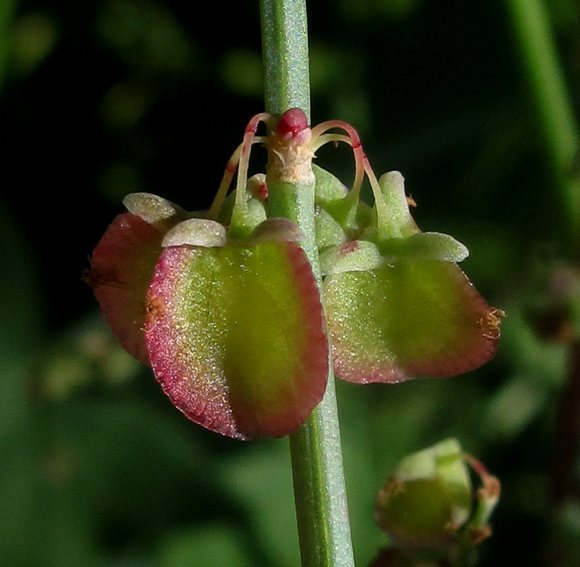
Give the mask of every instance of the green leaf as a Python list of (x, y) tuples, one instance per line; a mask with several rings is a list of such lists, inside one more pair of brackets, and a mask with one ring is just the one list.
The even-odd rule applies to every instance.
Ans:
[(248, 512), (247, 522), (254, 527), (260, 547), (276, 567), (295, 567), (300, 552), (296, 524), (296, 514), (292, 483), (292, 473), (288, 443), (277, 441), (268, 442), (264, 441), (252, 446), (252, 451), (245, 450), (220, 461), (219, 479), (232, 495)]

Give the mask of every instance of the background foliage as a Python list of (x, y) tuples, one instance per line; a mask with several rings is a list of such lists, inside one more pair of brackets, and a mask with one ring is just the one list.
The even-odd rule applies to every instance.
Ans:
[[(93, 0), (84, 2), (21, 0), (1, 40), (0, 157), (2, 165), (0, 215), (0, 554), (7, 567), (132, 566), (169, 567), (217, 565), (291, 567), (299, 564), (287, 441), (262, 441), (245, 444), (216, 437), (187, 422), (165, 399), (151, 375), (121, 351), (105, 328), (90, 290), (80, 280), (87, 258), (128, 191), (150, 191), (193, 210), (208, 206), (229, 156), (241, 139), (245, 122), (263, 106), (258, 2), (252, 1), (195, 4), (171, 0)], [(401, 456), (452, 435), (502, 479), (503, 497), (494, 519), (494, 537), (482, 547), (482, 565), (575, 565), (580, 555), (580, 508), (573, 483), (562, 488), (562, 470), (577, 482), (577, 417), (558, 429), (563, 403), (580, 399), (573, 389), (573, 351), (579, 359), (577, 248), (563, 239), (559, 191), (546, 164), (537, 122), (503, 2), (496, 0), (476, 3), (447, 0), (312, 0), (309, 5), (314, 123), (336, 117), (357, 127), (377, 173), (398, 168), (419, 206), (414, 216), (422, 229), (451, 233), (470, 248), (471, 256), (462, 266), (489, 302), (507, 311), (499, 354), (486, 368), (449, 380), (419, 380), (390, 387), (337, 385), (357, 565), (366, 566), (386, 540), (371, 519), (373, 497)], [(550, 0), (548, 7), (572, 98), (580, 102), (580, 6), (573, 0)], [(318, 162), (349, 180), (353, 160), (345, 149), (324, 148)], [(2, 17), (9, 17), (12, 4), (6, 1)]]

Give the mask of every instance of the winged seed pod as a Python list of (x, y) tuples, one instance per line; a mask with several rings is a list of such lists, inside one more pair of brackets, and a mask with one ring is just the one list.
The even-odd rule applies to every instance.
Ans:
[[(327, 381), (330, 347), (336, 375), (352, 382), (393, 382), (419, 375), (443, 376), (465, 372), (484, 364), (496, 351), (501, 311), (489, 307), (455, 263), (466, 257), (468, 249), (448, 235), (420, 232), (410, 214), (402, 176), (394, 171), (376, 180), (354, 128), (340, 121), (328, 121), (311, 129), (301, 109), (290, 109), (279, 120), (263, 112), (249, 121), (242, 142), (230, 159), (210, 210), (190, 213), (158, 196), (142, 193), (126, 196), (127, 212), (117, 216), (95, 248), (87, 277), (108, 323), (121, 345), (140, 362), (150, 365), (158, 382), (173, 404), (191, 420), (215, 432), (235, 438), (280, 437), (296, 431), (323, 397)], [(327, 143), (344, 142), (352, 146), (356, 163), (354, 184), (349, 191), (335, 176), (311, 163), (318, 148)], [(250, 153), (254, 144), (265, 144), (269, 153), (267, 171), (248, 178)], [(372, 185), (375, 202), (372, 208), (359, 199), (365, 173)], [(313, 273), (311, 261), (319, 256), (322, 273)], [(321, 275), (326, 312), (324, 316), (319, 289)], [(256, 134), (261, 123), (266, 123), (267, 135)], [(286, 217), (289, 210), (299, 211), (290, 219)], [(235, 189), (227, 194), (235, 177)]]

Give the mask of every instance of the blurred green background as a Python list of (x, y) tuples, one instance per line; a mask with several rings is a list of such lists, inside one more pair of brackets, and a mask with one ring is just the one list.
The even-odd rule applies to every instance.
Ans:
[[(256, 0), (199, 3), (153, 0), (4, 0), (1, 6), (0, 187), (0, 565), (10, 567), (294, 567), (299, 561), (287, 440), (239, 443), (218, 437), (188, 422), (164, 397), (151, 374), (122, 352), (104, 325), (90, 290), (80, 279), (89, 255), (129, 191), (147, 191), (161, 195), (192, 211), (208, 206), (248, 119), (263, 108), (259, 7)], [(311, 0), (308, 4), (310, 37), (313, 123), (338, 117), (357, 127), (376, 173), (400, 169), (418, 206), (414, 215), (421, 229), (452, 233), (472, 251), (463, 268), (489, 302), (506, 311), (498, 356), (484, 368), (465, 376), (442, 380), (419, 380), (392, 386), (337, 385), (356, 562), (364, 567), (387, 542), (371, 518), (373, 497), (401, 457), (448, 436), (457, 436), (465, 450), (479, 457), (502, 481), (503, 497), (493, 518), (494, 536), (482, 546), (481, 565), (578, 565), (580, 554), (578, 431), (580, 424), (580, 351), (578, 245), (562, 235), (569, 220), (562, 208), (561, 190), (546, 162), (544, 142), (504, 1), (400, 0)], [(580, 4), (575, 0), (550, 0), (547, 5), (572, 102), (580, 102)], [(349, 181), (353, 172), (352, 157), (345, 148), (323, 148), (317, 161)]]

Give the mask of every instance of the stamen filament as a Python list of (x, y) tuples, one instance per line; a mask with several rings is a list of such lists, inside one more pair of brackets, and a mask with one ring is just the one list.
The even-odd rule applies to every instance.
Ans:
[(371, 166), (367, 157), (363, 153), (363, 166), (373, 192), (377, 216), (377, 226), (380, 232), (386, 227), (389, 219), (389, 215), (386, 203), (384, 198), (378, 181)]
[[(355, 129), (349, 124), (340, 120), (331, 120), (322, 123), (312, 128), (313, 149), (316, 150), (326, 143), (334, 141), (342, 141), (348, 143), (352, 146), (355, 162), (355, 177), (351, 191), (356, 199), (359, 198), (364, 176), (364, 160), (366, 159), (359, 136)], [(340, 128), (346, 132), (347, 136), (335, 134), (325, 134), (331, 128)]]
[(239, 164), (242, 147), (242, 144), (240, 144), (230, 158), (227, 164), (219, 187), (208, 213), (208, 218), (216, 221), (230, 186)]
[(350, 137), (342, 134), (332, 133), (324, 133), (317, 137), (312, 145), (313, 152), (316, 152), (319, 148), (328, 143), (337, 142), (344, 142), (352, 147), (352, 141)]
[[(315, 151), (325, 144), (331, 142), (344, 142), (350, 144), (353, 151), (355, 162), (355, 177), (351, 191), (352, 198), (359, 199), (364, 175), (366, 173), (372, 189), (377, 213), (377, 223), (379, 228), (388, 222), (388, 211), (377, 179), (366, 155), (363, 150), (361, 141), (355, 129), (348, 123), (338, 120), (332, 120), (321, 123), (312, 129), (313, 151)], [(332, 128), (340, 128), (347, 132), (347, 136), (325, 132)]]
[(262, 137), (257, 137), (256, 133), (259, 123), (268, 121), (272, 116), (267, 113), (261, 113), (254, 116), (247, 125), (241, 147), (241, 151), (238, 168), (238, 174), (236, 186), (235, 205), (237, 209), (245, 212), (247, 209), (247, 181), (251, 148), (254, 143), (264, 140)]
[(251, 148), (255, 143), (266, 143), (267, 136), (257, 136), (255, 135), (260, 122), (269, 120), (272, 117), (266, 113), (262, 113), (253, 117), (247, 125), (242, 143), (238, 146), (230, 158), (227, 164), (219, 187), (208, 213), (208, 219), (217, 220), (233, 178), (238, 170), (238, 175), (236, 185), (235, 207), (243, 212), (247, 210), (247, 178)]

